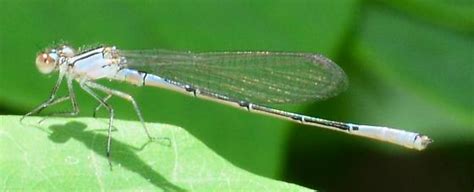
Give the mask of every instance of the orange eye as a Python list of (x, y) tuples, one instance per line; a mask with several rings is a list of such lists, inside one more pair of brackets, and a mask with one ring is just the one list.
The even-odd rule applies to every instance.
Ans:
[(50, 73), (56, 68), (56, 64), (55, 59), (50, 56), (49, 54), (45, 53), (40, 53), (36, 58), (36, 65), (38, 69), (41, 73), (46, 74)]

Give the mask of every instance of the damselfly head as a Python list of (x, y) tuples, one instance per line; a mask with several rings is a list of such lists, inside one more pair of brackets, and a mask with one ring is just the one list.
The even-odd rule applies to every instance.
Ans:
[(54, 49), (49, 50), (51, 51), (39, 53), (36, 58), (36, 65), (39, 71), (44, 74), (48, 74), (57, 69), (59, 56), (58, 55), (57, 51)]
[(43, 52), (39, 53), (36, 58), (36, 65), (39, 71), (44, 74), (48, 74), (52, 72), (58, 68), (59, 64), (59, 58), (63, 57), (73, 57), (75, 54), (75, 50), (72, 48), (66, 45), (61, 45), (54, 49), (48, 49)]

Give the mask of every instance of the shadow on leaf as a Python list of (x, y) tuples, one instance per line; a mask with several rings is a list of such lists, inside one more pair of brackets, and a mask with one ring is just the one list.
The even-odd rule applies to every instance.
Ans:
[[(187, 191), (170, 182), (165, 178), (154, 170), (137, 156), (135, 152), (136, 148), (127, 144), (123, 143), (112, 138), (112, 156), (111, 160), (113, 163), (121, 165), (123, 167), (140, 175), (154, 185), (166, 191)], [(74, 139), (81, 142), (88, 148), (94, 151), (95, 153), (105, 157), (106, 155), (105, 146), (107, 139), (106, 135), (99, 134), (93, 131), (85, 131), (87, 126), (84, 124), (76, 121), (72, 121), (62, 125), (52, 125), (48, 128), (53, 132), (49, 135), (49, 139), (56, 143), (65, 143), (70, 139)], [(114, 154), (114, 151), (120, 152)]]

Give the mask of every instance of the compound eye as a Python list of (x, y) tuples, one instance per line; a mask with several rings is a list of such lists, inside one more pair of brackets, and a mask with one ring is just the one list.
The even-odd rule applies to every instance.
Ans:
[(55, 59), (50, 56), (49, 54), (45, 53), (40, 53), (36, 58), (36, 65), (38, 69), (41, 73), (46, 74), (51, 73), (56, 67), (56, 63)]

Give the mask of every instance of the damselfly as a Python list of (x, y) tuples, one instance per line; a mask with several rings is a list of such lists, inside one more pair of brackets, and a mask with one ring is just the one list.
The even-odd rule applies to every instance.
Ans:
[[(98, 78), (122, 81), (139, 86), (152, 86), (166, 88), (191, 93), (195, 96), (222, 102), (251, 111), (283, 118), (318, 127), (326, 128), (347, 133), (376, 139), (418, 150), (422, 150), (433, 141), (427, 136), (417, 133), (385, 127), (350, 124), (297, 114), (270, 107), (270, 104), (297, 103), (322, 100), (336, 95), (347, 88), (347, 78), (342, 69), (329, 59), (319, 54), (305, 53), (270, 52), (225, 52), (203, 53), (180, 52), (161, 50), (119, 50), (114, 47), (102, 46), (78, 53), (72, 48), (65, 45), (52, 49), (48, 49), (36, 56), (36, 65), (41, 73), (48, 74), (55, 71), (59, 71), (59, 76), (50, 96), (46, 101), (23, 117), (35, 114), (50, 106), (69, 100), (72, 104), (72, 111), (64, 115), (77, 115), (79, 111), (73, 88), (73, 82), (77, 81), (80, 87), (99, 102), (97, 109), (104, 107), (109, 111), (108, 136), (106, 154), (110, 159), (111, 145), (111, 133), (114, 116), (114, 109), (106, 102), (110, 97), (116, 96), (131, 102), (138, 117), (149, 139), (153, 139), (146, 126), (139, 108), (133, 97), (126, 93), (106, 87), (95, 82)], [(67, 83), (68, 96), (56, 97), (57, 91), (64, 79)], [(107, 94), (105, 98), (99, 97), (96, 90)]]

